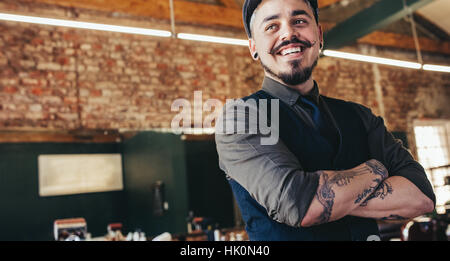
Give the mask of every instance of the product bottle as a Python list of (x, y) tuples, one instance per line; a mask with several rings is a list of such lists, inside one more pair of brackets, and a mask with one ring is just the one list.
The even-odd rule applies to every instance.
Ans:
[(214, 232), (214, 241), (220, 241), (220, 230), (219, 229), (215, 229)]
[(140, 236), (139, 232), (135, 231), (133, 235), (133, 241), (139, 241), (140, 237)]

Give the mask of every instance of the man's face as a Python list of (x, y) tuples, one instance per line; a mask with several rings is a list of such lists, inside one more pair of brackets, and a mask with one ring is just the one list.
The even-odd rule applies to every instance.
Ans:
[(312, 9), (307, 3), (302, 0), (263, 0), (255, 11), (251, 26), (252, 32), (252, 39), (250, 39), (250, 51), (252, 55), (257, 52), (260, 60), (266, 72), (271, 76), (277, 78), (289, 85), (294, 85), (301, 84), (310, 78), (311, 72), (316, 64), (320, 51), (320, 45), (322, 41), (322, 32), (320, 26), (316, 23)]

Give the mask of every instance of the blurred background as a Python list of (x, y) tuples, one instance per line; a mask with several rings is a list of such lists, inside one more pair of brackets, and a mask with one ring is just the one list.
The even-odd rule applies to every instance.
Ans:
[[(202, 111), (202, 104), (194, 103), (194, 91), (201, 91), (201, 102), (214, 98), (223, 103), (228, 99), (244, 97), (259, 89), (263, 79), (262, 67), (250, 57), (242, 21), (242, 0), (1, 0), (0, 8), (0, 240), (247, 240), (243, 222), (223, 172), (219, 169), (213, 131), (198, 124), (198, 119), (180, 133), (173, 133), (171, 121), (178, 112), (171, 109), (175, 99), (185, 99), (193, 105), (190, 113)], [(450, 191), (450, 0), (319, 0), (320, 20), (325, 33), (325, 51), (313, 73), (323, 95), (357, 102), (370, 107), (375, 114), (383, 117), (388, 128), (425, 168), (435, 190), (438, 205), (435, 212), (404, 223), (379, 223), (383, 240), (446, 240), (450, 234), (448, 230)], [(372, 57), (393, 59), (382, 65)], [(199, 123), (210, 113), (204, 111)], [(371, 56), (352, 58), (350, 54)]]

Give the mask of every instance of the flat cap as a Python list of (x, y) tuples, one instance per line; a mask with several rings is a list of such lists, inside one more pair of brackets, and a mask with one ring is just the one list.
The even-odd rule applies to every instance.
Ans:
[[(243, 20), (245, 29), (247, 34), (250, 39), (251, 37), (250, 21), (253, 13), (258, 6), (262, 1), (263, 0), (245, 0), (243, 7)], [(309, 2), (313, 10), (314, 16), (317, 23), (318, 23), (318, 5), (317, 0), (298, 0), (301, 1)]]

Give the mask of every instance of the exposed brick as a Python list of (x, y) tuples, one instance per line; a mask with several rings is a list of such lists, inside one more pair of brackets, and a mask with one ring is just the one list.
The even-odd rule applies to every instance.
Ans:
[(70, 56), (75, 54), (75, 50), (71, 48), (67, 48), (66, 50), (65, 48), (64, 54)]
[(68, 41), (76, 41), (80, 38), (79, 37), (78, 35), (71, 32), (67, 32), (62, 35), (63, 40)]
[(29, 106), (29, 110), (33, 112), (38, 112), (42, 111), (42, 105), (40, 104), (33, 104)]
[(106, 63), (108, 67), (112, 67), (116, 66), (116, 61), (113, 59), (108, 59), (107, 58)]
[(61, 70), (61, 65), (60, 65), (56, 63), (39, 63), (37, 67), (38, 70), (47, 70), (56, 71)]
[(60, 57), (59, 59), (58, 57), (58, 62), (61, 66), (68, 65), (70, 63), (70, 59), (67, 57)]
[(44, 43), (44, 39), (37, 37), (33, 39), (32, 39), (31, 43), (36, 46), (37, 45), (43, 45)]
[(37, 96), (38, 96), (42, 95), (43, 91), (43, 89), (39, 87), (34, 87), (33, 89), (32, 87), (31, 93)]
[(80, 47), (80, 49), (85, 51), (90, 50), (91, 50), (91, 45), (89, 44), (82, 44)]
[(16, 87), (10, 86), (6, 86), (2, 88), (2, 92), (9, 94), (13, 94), (17, 92), (18, 90), (18, 88)]
[(67, 104), (77, 104), (78, 101), (77, 97), (67, 97), (67, 96), (63, 98), (64, 103)]
[(89, 72), (95, 72), (95, 73), (100, 71), (100, 68), (96, 66), (87, 66), (87, 69), (85, 69)]
[(157, 65), (157, 69), (160, 70), (166, 70), (168, 68), (167, 64), (158, 63)]
[(30, 60), (21, 60), (20, 63), (21, 66), (25, 68), (31, 68), (36, 66), (36, 63), (34, 61)]
[(67, 73), (63, 72), (59, 71), (61, 72), (55, 72), (54, 75), (55, 79), (60, 80), (65, 80), (66, 78), (66, 74)]
[[(264, 75), (260, 63), (252, 60), (246, 47), (227, 46), (168, 38), (161, 38), (75, 29), (61, 28), (15, 23), (13, 31), (8, 23), (0, 21), (0, 129), (38, 127), (64, 130), (80, 127), (86, 128), (131, 129), (138, 130), (170, 126), (171, 119), (176, 113), (171, 111), (171, 103), (178, 98), (192, 99), (194, 90), (202, 90), (204, 100), (211, 98), (222, 100), (246, 96), (260, 88)], [(384, 66), (379, 66), (386, 121), (390, 130), (406, 130), (412, 114), (416, 117), (443, 117), (450, 114), (448, 106), (450, 75)], [(373, 65), (325, 57), (320, 59), (313, 75), (319, 85), (321, 94), (358, 102), (370, 107), (375, 114), (380, 114), (374, 86)], [(416, 53), (386, 50), (379, 56), (410, 60)], [(424, 53), (426, 61), (445, 64), (447, 58)], [(126, 24), (131, 21), (121, 16), (118, 22)], [(355, 47), (349, 47), (348, 51), (359, 52)], [(81, 13), (84, 18), (93, 14)], [(79, 109), (82, 119), (77, 118)], [(66, 15), (65, 10), (58, 15)]]
[(102, 96), (102, 91), (100, 90), (94, 89), (90, 91), (90, 96), (93, 97), (98, 97)]
[(61, 104), (61, 100), (62, 101), (61, 97), (55, 96), (45, 96), (41, 98), (42, 103), (47, 104)]
[(92, 43), (92, 49), (96, 51), (99, 51), (103, 49), (103, 48), (102, 44), (98, 43), (94, 43), (93, 45)]

